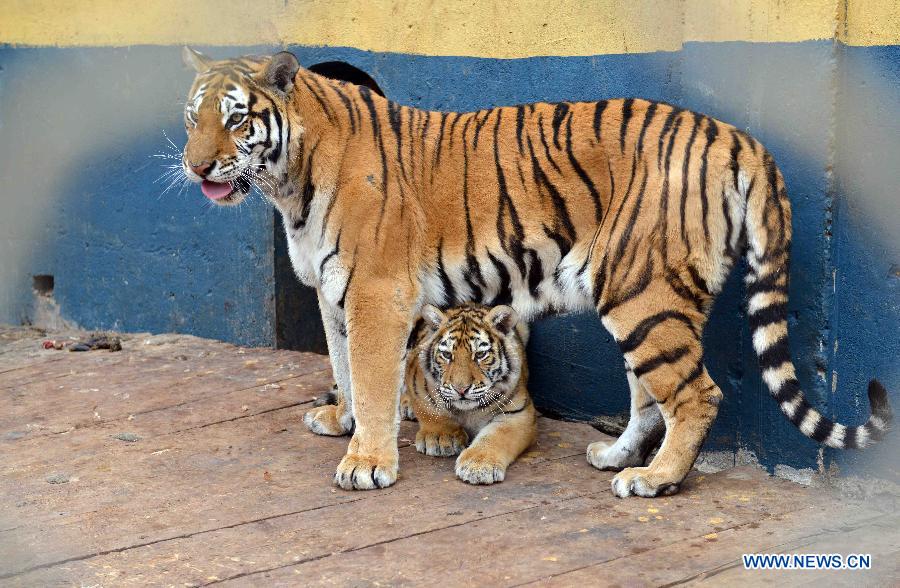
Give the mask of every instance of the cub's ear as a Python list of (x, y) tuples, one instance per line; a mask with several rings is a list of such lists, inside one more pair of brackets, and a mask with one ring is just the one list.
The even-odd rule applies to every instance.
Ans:
[(182, 58), (185, 65), (194, 69), (198, 73), (204, 72), (210, 69), (211, 59), (199, 52), (186, 46), (182, 49)]
[(422, 310), (421, 314), (426, 323), (429, 328), (435, 329), (439, 328), (446, 318), (446, 315), (438, 308), (432, 305), (425, 305)]
[(486, 317), (489, 323), (493, 325), (499, 332), (505, 335), (509, 333), (512, 329), (518, 323), (519, 319), (518, 315), (515, 310), (508, 306), (502, 305), (493, 308), (487, 313)]
[(263, 75), (264, 82), (277, 90), (282, 94), (286, 94), (293, 88), (295, 76), (300, 68), (300, 65), (296, 57), (290, 52), (283, 51), (276, 54), (272, 57)]

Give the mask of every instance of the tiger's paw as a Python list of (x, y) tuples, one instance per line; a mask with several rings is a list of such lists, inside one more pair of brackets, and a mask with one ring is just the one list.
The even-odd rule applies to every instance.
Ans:
[(664, 480), (652, 473), (650, 467), (634, 467), (624, 469), (612, 479), (611, 485), (613, 494), (621, 498), (631, 496), (652, 497), (672, 495), (679, 491), (679, 483)]
[(457, 455), (465, 449), (468, 439), (466, 432), (461, 427), (434, 429), (435, 428), (424, 429), (420, 426), (416, 436), (416, 441), (415, 443), (417, 451), (426, 455), (440, 457), (448, 457)]
[(379, 456), (350, 453), (344, 456), (337, 468), (334, 478), (334, 483), (344, 489), (349, 490), (366, 490), (386, 488), (392, 485), (396, 482), (398, 474), (398, 457), (395, 450), (394, 456), (385, 455)]
[(405, 393), (401, 395), (399, 405), (399, 413), (401, 420), (413, 421), (417, 421), (411, 401), (407, 394)]
[(477, 448), (469, 447), (457, 458), (455, 473), (460, 479), (470, 484), (485, 485), (504, 481), (507, 465), (490, 452)]
[(625, 468), (644, 465), (643, 459), (638, 456), (623, 450), (617, 443), (610, 444), (610, 443), (599, 441), (590, 444), (587, 449), (587, 461), (597, 469), (618, 471)]
[(319, 435), (332, 436), (341, 436), (349, 434), (353, 428), (353, 419), (352, 414), (343, 412), (343, 404), (336, 405), (327, 405), (314, 408), (304, 414), (304, 422), (311, 432)]

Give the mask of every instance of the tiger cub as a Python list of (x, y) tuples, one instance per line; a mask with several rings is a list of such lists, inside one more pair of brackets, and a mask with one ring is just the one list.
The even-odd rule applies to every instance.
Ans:
[(415, 448), (422, 453), (434, 456), (459, 456), (456, 461), (456, 475), (464, 481), (473, 484), (490, 484), (503, 481), (507, 467), (534, 441), (536, 434), (536, 411), (526, 388), (527, 376), (525, 353), (528, 330), (512, 308), (505, 306), (488, 307), (474, 304), (467, 304), (444, 311), (426, 304), (411, 336), (406, 371), (406, 396), (419, 423)]

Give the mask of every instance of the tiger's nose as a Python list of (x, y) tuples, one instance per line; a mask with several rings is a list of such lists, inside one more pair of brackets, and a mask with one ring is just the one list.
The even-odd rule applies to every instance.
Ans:
[(208, 161), (204, 161), (197, 164), (190, 162), (189, 164), (192, 171), (196, 174), (201, 177), (205, 177), (208, 172), (212, 166), (212, 162)]

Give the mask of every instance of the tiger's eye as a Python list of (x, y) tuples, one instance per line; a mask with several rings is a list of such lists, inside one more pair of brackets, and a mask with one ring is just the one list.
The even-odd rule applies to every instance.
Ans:
[(231, 124), (236, 125), (243, 120), (244, 116), (243, 114), (238, 113), (234, 113), (229, 117), (229, 121)]
[(486, 350), (481, 350), (483, 351), (478, 351), (475, 355), (475, 359), (479, 361), (484, 361), (487, 357), (489, 352)]
[(440, 355), (444, 360), (449, 361), (453, 358), (452, 357), (450, 353), (446, 351), (440, 351)]

